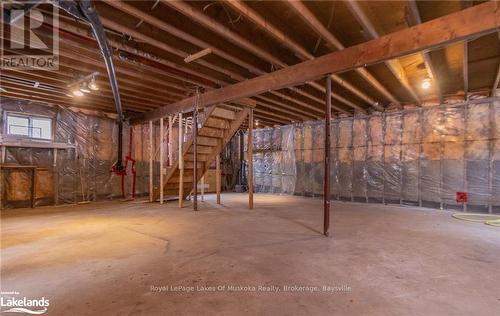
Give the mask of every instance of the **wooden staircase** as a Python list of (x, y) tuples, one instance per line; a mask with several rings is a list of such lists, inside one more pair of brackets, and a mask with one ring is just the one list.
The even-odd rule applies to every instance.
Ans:
[[(198, 120), (199, 124), (197, 142), (197, 183), (201, 180), (218, 154), (222, 151), (225, 145), (235, 133), (247, 117), (250, 111), (249, 107), (227, 109), (227, 108), (219, 106), (211, 106), (204, 111), (200, 116)], [(191, 136), (189, 140), (183, 144), (183, 160), (184, 164), (183, 177), (183, 199), (189, 195), (193, 187), (194, 167), (194, 150), (193, 137)], [(173, 162), (173, 164), (167, 171), (164, 177), (163, 189), (164, 195), (179, 195), (180, 177), (179, 160)], [(153, 196), (153, 201), (158, 200), (160, 193), (160, 189), (155, 189)]]

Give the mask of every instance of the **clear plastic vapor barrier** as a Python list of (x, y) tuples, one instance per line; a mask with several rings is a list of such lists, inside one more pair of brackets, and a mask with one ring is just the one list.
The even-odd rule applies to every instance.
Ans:
[[(500, 102), (476, 103), (418, 108), (417, 109), (333, 119), (331, 123), (331, 190), (333, 199), (357, 202), (399, 204), (436, 208), (500, 213)], [(254, 177), (256, 192), (287, 194), (316, 197), (323, 195), (324, 168), (324, 122), (313, 121), (298, 124), (254, 131)]]

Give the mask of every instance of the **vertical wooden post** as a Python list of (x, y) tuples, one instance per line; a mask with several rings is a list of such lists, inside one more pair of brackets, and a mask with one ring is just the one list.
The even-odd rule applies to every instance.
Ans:
[(330, 76), (327, 76), (326, 81), (326, 95), (325, 118), (325, 146), (324, 154), (325, 152), (324, 161), (324, 231), (324, 235), (329, 237), (330, 215), (330, 198), (331, 200), (330, 191), (330, 131), (331, 109), (331, 80)]
[(198, 117), (197, 109), (195, 109), (193, 113), (193, 166), (193, 181), (192, 179), (193, 187), (193, 210), (197, 212), (197, 189), (198, 191), (197, 184), (197, 161), (197, 147), (198, 125), (198, 121), (197, 117)]
[[(3, 208), (2, 204), (3, 206), (2, 200), (4, 196), (3, 191), (3, 170), (0, 166), (0, 210)], [(0, 165), (1, 165), (5, 164), (4, 163), (4, 160), (5, 146), (0, 146), (1, 153), (0, 156)]]
[[(57, 161), (58, 149), (54, 148), (53, 151), (53, 177), (54, 187), (53, 185), (54, 193), (54, 205), (58, 205), (59, 199), (59, 175), (57, 167)], [(1, 178), (0, 181), (1, 183)], [(95, 188), (94, 191), (95, 193)]]
[(182, 117), (182, 113), (179, 113), (179, 118), (178, 141), (179, 145), (178, 143), (179, 175), (179, 197), (178, 195), (179, 203), (179, 208), (183, 208), (184, 190), (184, 170), (183, 149), (183, 134)]
[(30, 203), (30, 207), (33, 208), (35, 207), (36, 189), (36, 167), (32, 167), (31, 169), (32, 173), (31, 180), (31, 188)]
[(204, 188), (205, 184), (205, 180), (204, 176), (202, 176), (201, 181), (201, 201), (204, 201), (204, 195), (205, 191)]
[(219, 153), (216, 157), (216, 188), (217, 200), (217, 204), (221, 204), (221, 198), (220, 200), (221, 190), (221, 178), (220, 159), (220, 155)]
[(253, 126), (254, 122), (253, 117), (253, 108), (249, 109), (248, 128), (248, 143), (247, 148), (248, 170), (248, 181), (249, 205), (249, 209), (253, 209), (253, 193), (254, 189), (253, 184)]
[(154, 154), (153, 147), (153, 122), (149, 120), (149, 142), (150, 146), (149, 151), (149, 201), (153, 203), (153, 199), (154, 191), (153, 193), (154, 188), (153, 173), (153, 158)]
[(173, 141), (173, 136), (172, 132), (173, 124), (173, 117), (171, 116), (169, 116), (168, 139), (168, 166), (171, 167), (173, 163), (173, 145), (172, 147)]
[(160, 183), (159, 187), (160, 193), (160, 204), (163, 204), (164, 200), (163, 179), (164, 181), (164, 119), (160, 117)]

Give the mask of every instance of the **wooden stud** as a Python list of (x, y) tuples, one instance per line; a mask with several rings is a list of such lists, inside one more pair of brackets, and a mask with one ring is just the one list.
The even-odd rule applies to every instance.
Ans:
[(53, 165), (54, 193), (54, 205), (58, 205), (59, 197), (59, 179), (57, 167), (57, 156), (58, 152), (57, 148), (53, 148)]
[[(179, 201), (179, 208), (183, 208), (184, 192), (184, 167), (183, 146), (183, 130), (182, 117), (182, 113), (179, 113), (179, 117), (178, 142), (178, 150), (179, 172), (179, 193), (178, 197)], [(187, 125), (187, 120), (186, 123)]]
[(193, 113), (193, 144), (192, 142), (193, 150), (193, 185), (193, 190), (192, 188), (193, 194), (193, 210), (197, 212), (197, 195), (198, 187), (197, 189), (198, 165), (197, 153), (198, 135), (198, 109), (196, 108)]
[(205, 178), (206, 177), (202, 176), (201, 181), (201, 201), (204, 201), (205, 185)]
[(164, 200), (164, 191), (163, 187), (164, 181), (164, 133), (164, 119), (160, 117), (160, 183), (159, 187), (160, 193), (160, 204), (163, 204)]
[(2, 203), (3, 199), (3, 170), (1, 169), (1, 165), (5, 164), (4, 163), (4, 160), (5, 146), (0, 146), (1, 153), (0, 155), (0, 209), (4, 208), (3, 207)]
[(173, 118), (174, 117), (170, 116), (168, 118), (169, 123), (168, 132), (168, 165), (169, 167), (172, 166), (173, 162), (173, 138), (172, 132), (173, 124)]
[(254, 191), (253, 182), (253, 127), (254, 123), (253, 116), (253, 109), (250, 109), (248, 116), (248, 143), (247, 148), (248, 170), (248, 182), (249, 204), (249, 209), (253, 209), (253, 195)]
[(149, 152), (149, 201), (153, 203), (153, 199), (154, 191), (153, 193), (154, 188), (153, 183), (153, 154), (153, 122), (149, 120), (149, 145), (150, 143)]
[(216, 157), (216, 188), (217, 200), (217, 204), (221, 204), (221, 197), (220, 199), (221, 191), (221, 178), (220, 159), (220, 155), (219, 153)]
[(32, 208), (36, 207), (35, 206), (36, 188), (36, 167), (34, 167), (30, 169), (32, 169), (31, 186), (30, 206)]

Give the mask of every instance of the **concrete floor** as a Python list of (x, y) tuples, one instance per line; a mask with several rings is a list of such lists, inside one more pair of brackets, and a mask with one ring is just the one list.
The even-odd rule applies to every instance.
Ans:
[[(217, 206), (211, 195), (196, 214), (187, 207), (179, 211), (174, 201), (164, 205), (137, 202), (119, 203), (99, 203), (76, 206), (2, 211), (1, 234), (1, 291), (17, 291), (30, 298), (44, 297), (50, 299), (48, 315), (295, 315), (497, 315), (500, 308), (500, 229), (482, 224), (459, 221), (451, 218), (451, 212), (403, 207), (333, 202), (333, 237), (325, 238), (319, 234), (322, 224), (322, 200), (286, 196), (256, 195), (255, 210), (249, 211), (246, 207), (247, 196), (243, 194), (224, 194), (222, 206)], [(318, 286), (317, 292), (283, 291), (285, 286)], [(176, 292), (159, 291), (162, 286), (186, 286)], [(228, 286), (250, 286), (249, 291), (227, 291)], [(277, 286), (280, 292), (266, 292), (258, 286)], [(322, 286), (336, 286), (345, 291), (326, 292)], [(201, 291), (197, 286), (214, 286), (216, 291)]]

